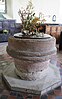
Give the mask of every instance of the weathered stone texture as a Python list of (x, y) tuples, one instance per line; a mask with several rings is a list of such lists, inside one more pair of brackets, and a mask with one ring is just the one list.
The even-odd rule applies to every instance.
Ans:
[(12, 37), (9, 38), (8, 43), (7, 50), (8, 54), (12, 56), (14, 59), (16, 70), (17, 74), (22, 78), (24, 79), (33, 80), (38, 79), (36, 78), (40, 76), (38, 75), (41, 75), (42, 70), (46, 69), (49, 65), (51, 58), (51, 56), (56, 55), (56, 45), (55, 47), (56, 42), (55, 38), (50, 36), (51, 37), (49, 37), (45, 39), (46, 38), (40, 39), (24, 39)]

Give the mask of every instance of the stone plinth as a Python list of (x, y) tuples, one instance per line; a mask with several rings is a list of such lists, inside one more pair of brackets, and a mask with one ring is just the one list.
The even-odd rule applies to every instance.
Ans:
[(51, 90), (52, 90), (57, 87), (61, 85), (61, 80), (59, 70), (57, 67), (58, 66), (55, 66), (51, 64), (50, 64), (48, 68), (43, 70), (41, 74), (41, 78), (38, 80), (34, 80), (30, 81), (18, 79), (11, 77), (12, 76), (3, 75), (4, 80), (7, 84), (10, 89), (12, 90), (25, 92), (26, 93), (27, 92), (28, 93), (41, 94), (42, 95), (46, 93)]
[(14, 59), (15, 64), (15, 68), (17, 75), (18, 75), (22, 78), (20, 79), (29, 80), (37, 80), (41, 79), (42, 71), (48, 68), (50, 63), (51, 57), (54, 55), (56, 55), (56, 50), (57, 52), (56, 47), (56, 42), (55, 38), (48, 35), (47, 36), (39, 39), (32, 39), (34, 38), (30, 39), (26, 39), (20, 38), (10, 37), (8, 41), (7, 51), (9, 55), (13, 57)]

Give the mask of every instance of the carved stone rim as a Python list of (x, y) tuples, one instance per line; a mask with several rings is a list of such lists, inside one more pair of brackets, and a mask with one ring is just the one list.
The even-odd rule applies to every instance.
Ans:
[(56, 51), (56, 49), (43, 53), (44, 52), (33, 52), (19, 51), (15, 51), (14, 49), (10, 49), (7, 45), (7, 49), (6, 49), (8, 54), (14, 58), (22, 59), (23, 60), (24, 59), (25, 60), (38, 61), (45, 61), (49, 59), (50, 59), (50, 58), (52, 54), (56, 54), (57, 49)]

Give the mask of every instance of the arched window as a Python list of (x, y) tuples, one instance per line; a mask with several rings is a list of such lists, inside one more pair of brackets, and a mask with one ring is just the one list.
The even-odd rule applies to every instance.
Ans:
[(6, 13), (6, 8), (7, 10), (6, 5), (6, 0), (0, 0), (0, 13)]

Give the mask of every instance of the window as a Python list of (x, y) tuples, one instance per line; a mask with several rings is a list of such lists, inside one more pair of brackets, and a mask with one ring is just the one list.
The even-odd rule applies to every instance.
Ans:
[(0, 13), (6, 13), (6, 0), (0, 0)]

